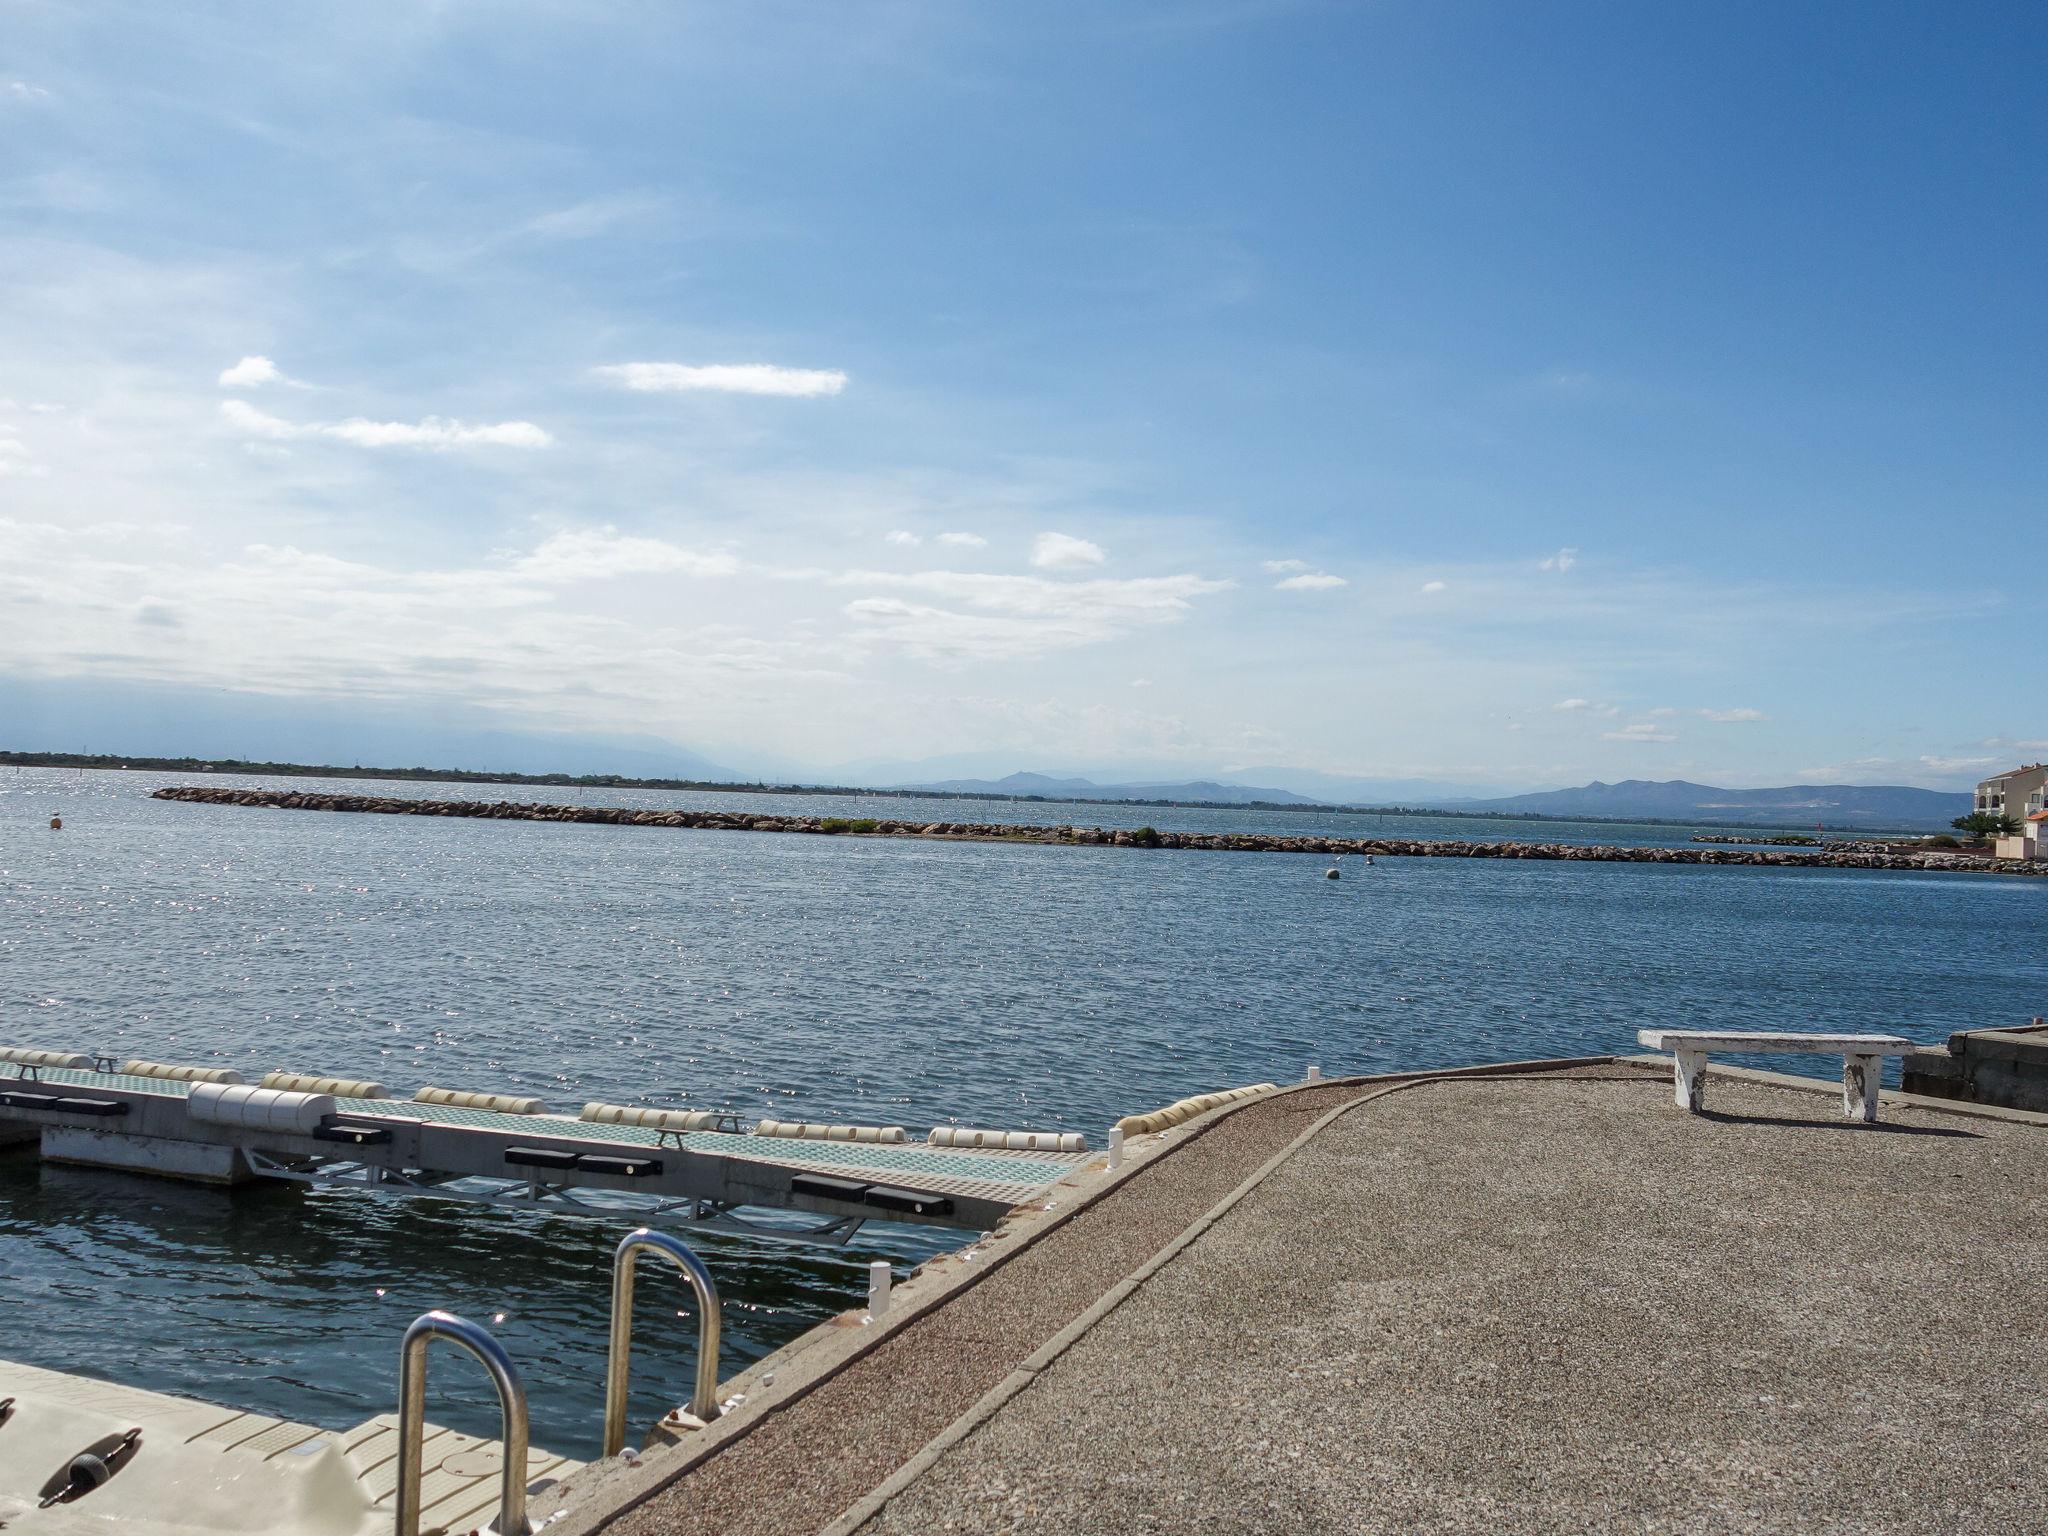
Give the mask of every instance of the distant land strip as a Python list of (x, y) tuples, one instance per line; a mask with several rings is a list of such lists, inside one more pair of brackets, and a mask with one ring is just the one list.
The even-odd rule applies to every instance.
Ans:
[(1856, 850), (1751, 850), (1706, 846), (1675, 848), (1383, 838), (1354, 839), (1272, 834), (1226, 834), (992, 823), (769, 815), (754, 813), (365, 796), (235, 788), (230, 786), (170, 786), (153, 792), (159, 800), (222, 806), (708, 830), (935, 839), (1052, 845), (1410, 857), (1443, 857), (1967, 872), (2048, 875), (2048, 863), (2006, 860), (1966, 854), (1904, 854)]
[[(1046, 795), (904, 787), (881, 787), (700, 780), (668, 777), (640, 778), (609, 774), (521, 773), (517, 771), (317, 765), (257, 760), (0, 750), (0, 767), (43, 767), (117, 771), (225, 773), (254, 777), (529, 785), (565, 788), (602, 788), (744, 794), (963, 801), (1002, 804), (1081, 804), (1383, 817), (1389, 815), (1442, 819), (1689, 828), (1704, 826), (1784, 832), (1785, 822), (1745, 821), (1740, 816), (1676, 817), (1558, 814), (1536, 811), (1480, 811), (1425, 806), (1184, 799), (1135, 799), (1114, 796)], [(1877, 833), (1878, 827), (1857, 827), (1858, 832)]]

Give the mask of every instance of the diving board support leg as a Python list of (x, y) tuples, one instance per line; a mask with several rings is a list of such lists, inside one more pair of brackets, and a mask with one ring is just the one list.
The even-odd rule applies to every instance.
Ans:
[(1879, 1095), (1882, 1073), (1882, 1058), (1874, 1055), (1844, 1055), (1843, 1096), (1845, 1118), (1873, 1124), (1878, 1118)]
[(1678, 1050), (1674, 1052), (1674, 1102), (1692, 1113), (1701, 1113), (1704, 1109), (1704, 1096), (1706, 1055), (1704, 1051)]

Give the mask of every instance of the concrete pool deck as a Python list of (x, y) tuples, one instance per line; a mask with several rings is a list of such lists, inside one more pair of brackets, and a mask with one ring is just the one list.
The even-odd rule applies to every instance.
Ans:
[(696, 1447), (656, 1453), (572, 1503), (559, 1535), (705, 1532), (1208, 1531), (1984, 1531), (2034, 1528), (2048, 1493), (2048, 1235), (2037, 1211), (2048, 1173), (2048, 1118), (1888, 1096), (1878, 1126), (1841, 1121), (1838, 1088), (1716, 1068), (1712, 1113), (1691, 1117), (1671, 1104), (1669, 1067), (1619, 1061), (1542, 1074), (1323, 1084), (1252, 1103), (1161, 1149), (1095, 1192), (1078, 1179), (1069, 1210), (1031, 1220), (933, 1278), (934, 1295), (864, 1336), (857, 1319), (748, 1373), (749, 1403)]

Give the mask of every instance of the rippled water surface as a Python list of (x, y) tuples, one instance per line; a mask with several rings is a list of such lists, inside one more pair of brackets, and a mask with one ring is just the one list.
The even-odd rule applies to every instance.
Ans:
[[(1327, 882), (1324, 857), (993, 845), (283, 812), (151, 802), (149, 789), (191, 776), (0, 770), (0, 1042), (379, 1078), (403, 1094), (423, 1083), (537, 1093), (562, 1109), (596, 1098), (926, 1126), (949, 1120), (1100, 1132), (1117, 1115), (1212, 1087), (1302, 1074), (1628, 1049), (1644, 1024), (1890, 1029), (1926, 1039), (2048, 1011), (2048, 883), (1976, 876), (1479, 860), (1384, 860)], [(392, 1407), (397, 1336), (419, 1310), (444, 1305), (492, 1324), (528, 1375), (537, 1441), (572, 1455), (595, 1451), (609, 1248), (624, 1224), (256, 1187), (226, 1193), (0, 1157), (0, 1281), (8, 1307), (5, 1355), (343, 1427)], [(291, 781), (339, 791), (1133, 826), (1683, 843), (1685, 831), (1153, 808), (940, 803)], [(871, 1257), (914, 1263), (947, 1240), (929, 1231), (872, 1227), (845, 1253), (710, 1236), (700, 1245), (728, 1300), (727, 1372), (855, 1301)], [(633, 1407), (642, 1420), (687, 1394), (687, 1329), (650, 1275)], [(480, 1430), (494, 1419), (461, 1369), (442, 1369), (435, 1417)]]

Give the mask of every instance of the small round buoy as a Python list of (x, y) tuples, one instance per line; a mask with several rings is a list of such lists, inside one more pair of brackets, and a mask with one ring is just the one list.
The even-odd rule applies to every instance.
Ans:
[(61, 816), (53, 816), (50, 821), (49, 825), (51, 830), (62, 830), (62, 823)]
[(1333, 866), (1325, 871), (1325, 878), (1331, 880), (1337, 880), (1341, 878), (1341, 874), (1338, 868)]

